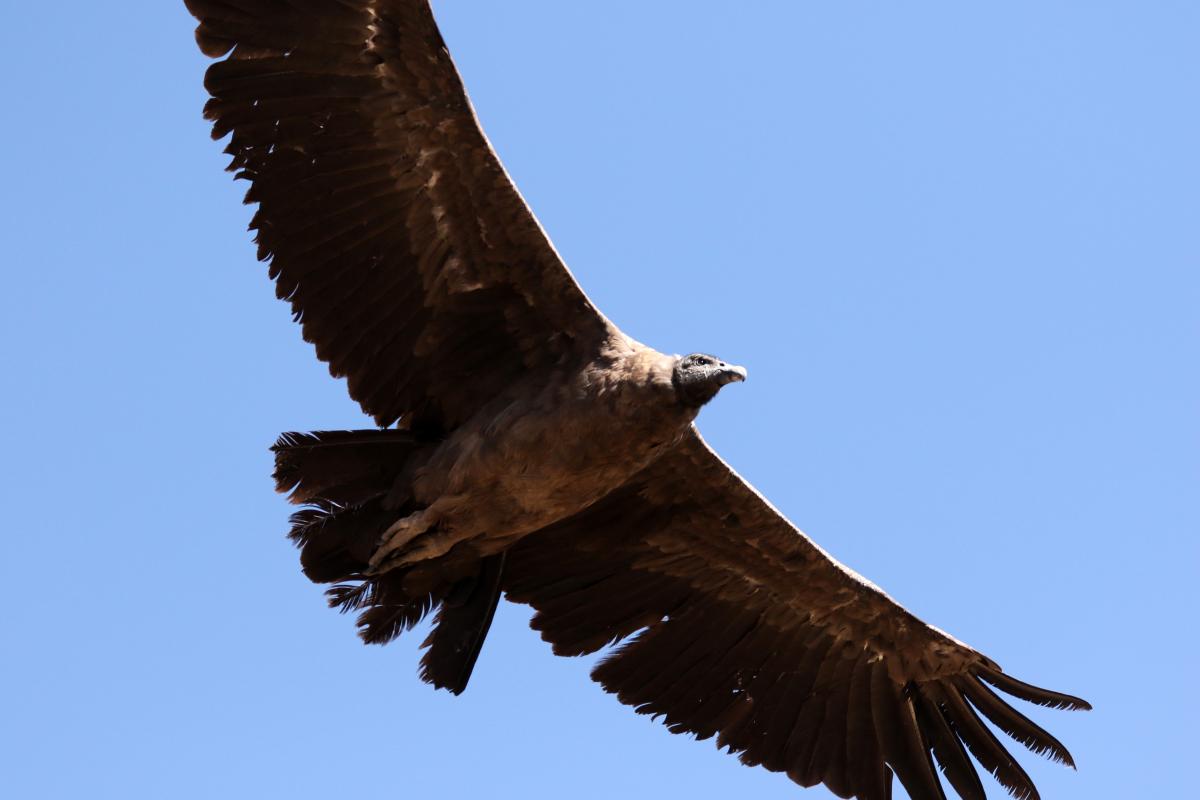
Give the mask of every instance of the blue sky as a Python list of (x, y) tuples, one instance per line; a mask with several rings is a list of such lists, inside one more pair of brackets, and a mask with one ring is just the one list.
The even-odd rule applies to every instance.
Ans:
[[(750, 381), (726, 391), (699, 422), (721, 453), (819, 543), (926, 619), (989, 654), (1017, 676), (1091, 699), (1093, 714), (1029, 711), (1073, 749), (1079, 772), (1025, 757), (1046, 798), (1180, 797), (1193, 785), (1200, 453), (1197, 217), (1200, 212), (1200, 64), (1194, 48), (1200, 9), (1194, 2), (828, 3), (544, 2), (436, 4), (445, 33), (496, 148), (581, 282), (604, 311), (633, 336), (665, 351), (707, 350), (749, 366)], [(301, 575), (283, 534), (288, 507), (271, 490), (268, 446), (280, 430), (365, 426), (366, 421), (299, 338), (243, 231), (250, 217), (201, 116), (203, 67), (182, 2), (137, 0), (116, 4), (17, 3), (0, 27), (5, 288), (2, 303), (5, 527), (0, 796), (33, 798), (390, 797), (826, 797), (666, 731), (618, 704), (586, 679), (590, 661), (557, 659), (527, 626), (527, 608), (503, 606), (468, 692), (459, 698), (432, 691), (415, 677), (417, 634), (386, 648), (365, 648)]]

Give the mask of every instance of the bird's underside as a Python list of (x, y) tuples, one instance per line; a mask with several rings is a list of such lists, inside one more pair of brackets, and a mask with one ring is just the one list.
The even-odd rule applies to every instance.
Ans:
[(284, 435), (276, 445), (277, 485), (305, 507), (292, 517), (303, 569), (342, 611), (356, 611), (362, 637), (385, 643), (433, 612), (421, 678), (457, 693), (465, 688), (500, 596), (535, 607), (533, 624), (560, 655), (609, 651), (592, 676), (623, 702), (662, 718), (671, 731), (714, 737), (748, 764), (782, 772), (803, 786), (823, 783), (839, 797), (888, 798), (893, 771), (913, 798), (942, 798), (944, 780), (964, 799), (985, 796), (973, 759), (1018, 798), (1038, 796), (1029, 777), (983, 720), (1035, 751), (1071, 765), (1062, 743), (1008, 705), (1005, 695), (1056, 708), (1088, 708), (1083, 700), (1019, 682), (982, 654), (924, 623), (813, 544), (706, 446), (691, 423), (701, 407), (745, 371), (702, 353), (679, 358), (658, 353), (625, 336), (597, 311), (568, 272), (500, 164), (481, 131), (425, 0), (184, 0), (199, 22), (197, 41), (214, 62), (206, 76), (215, 138), (227, 137), (232, 171), (249, 181), (259, 253), (318, 355), (382, 429)]

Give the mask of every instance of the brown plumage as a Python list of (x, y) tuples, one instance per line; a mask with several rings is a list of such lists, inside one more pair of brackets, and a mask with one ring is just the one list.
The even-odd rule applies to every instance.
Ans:
[(1066, 749), (992, 690), (1057, 708), (1087, 708), (1085, 701), (1018, 682), (985, 656), (920, 621), (818, 548), (704, 445), (692, 423), (700, 408), (745, 371), (700, 353), (682, 358), (660, 354), (622, 334), (597, 311), (570, 275), (498, 161), (481, 130), (425, 0), (188, 0), (202, 51), (217, 59), (205, 78), (215, 139), (228, 136), (232, 170), (249, 181), (259, 253), (317, 353), (383, 430), (285, 434), (276, 445), (278, 487), (304, 506), (291, 520), (304, 572), (327, 584), (331, 606), (357, 611), (363, 640), (384, 643), (435, 611), (420, 677), (457, 694), (465, 688), (501, 594), (536, 608), (533, 624), (561, 655), (588, 654), (616, 644), (592, 674), (606, 689), (642, 713), (661, 715), (671, 731), (714, 737), (748, 764), (785, 772), (802, 786), (823, 783), (840, 797), (888, 798), (894, 772), (913, 798), (942, 798), (941, 776), (963, 799), (985, 796), (971, 755), (1017, 798), (1037, 797), (1033, 783), (980, 717), (1034, 751), (1071, 765)]

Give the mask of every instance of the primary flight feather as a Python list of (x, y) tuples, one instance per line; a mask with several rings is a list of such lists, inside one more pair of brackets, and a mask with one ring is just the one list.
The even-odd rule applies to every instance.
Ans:
[(889, 798), (893, 771), (913, 798), (943, 798), (943, 778), (963, 799), (983, 798), (985, 792), (969, 754), (1018, 798), (1037, 798), (1035, 786), (983, 719), (1034, 751), (1071, 765), (1066, 747), (1003, 700), (999, 692), (1055, 708), (1088, 708), (1086, 701), (1017, 681), (982, 654), (924, 623), (816, 546), (707, 447), (692, 424), (701, 407), (746, 371), (710, 355), (668, 356), (630, 339), (598, 312), (567, 270), (483, 135), (426, 0), (187, 0), (203, 53), (218, 59), (205, 76), (214, 138), (229, 137), (230, 168), (249, 182), (259, 254), (319, 356), (382, 429), (283, 435), (275, 446), (278, 487), (304, 506), (291, 520), (305, 574), (329, 588), (330, 605), (356, 611), (363, 640), (384, 643), (434, 612), (421, 678), (457, 693), (465, 688), (501, 595), (536, 608), (533, 624), (561, 655), (584, 655), (617, 643), (592, 676), (623, 702), (662, 717), (670, 730), (704, 737), (805, 786), (823, 783), (840, 797)]

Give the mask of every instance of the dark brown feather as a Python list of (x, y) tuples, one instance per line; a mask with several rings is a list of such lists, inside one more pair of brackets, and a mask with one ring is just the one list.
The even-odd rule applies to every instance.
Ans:
[(899, 777), (913, 800), (944, 800), (944, 795), (920, 736), (913, 710), (903, 691), (890, 677), (884, 664), (879, 661), (872, 670), (870, 688), (871, 705), (881, 752), (886, 761)]
[(820, 667), (833, 644), (826, 631), (817, 627), (808, 627), (794, 632), (795, 638), (792, 664), (784, 666), (782, 683), (785, 688), (765, 724), (762, 748), (762, 762), (774, 771), (786, 771), (790, 763), (787, 756), (787, 745), (814, 684)]
[(850, 666), (863, 658), (861, 654), (856, 660), (847, 659), (839, 668), (836, 682), (830, 687), (824, 700), (825, 707), (821, 726), (818, 730), (808, 767), (808, 773), (819, 778), (834, 794), (840, 797), (851, 797), (850, 786), (845, 773), (848, 714), (848, 705), (854, 667)]
[(197, 40), (206, 55), (227, 57), (210, 68), (205, 81), (212, 98), (205, 110), (217, 139), (229, 135), (230, 169), (252, 183), (246, 201), (260, 204), (253, 223), (261, 259), (270, 261), (270, 274), (333, 375), (347, 376), (352, 396), (383, 426), (402, 418), (409, 429), (448, 430), (513, 381), (581, 359), (614, 331), (576, 285), (494, 155), (479, 126), (426, 2), (393, 0), (289, 4), (266, 0), (226, 3), (187, 0), (188, 9), (198, 18)]
[(871, 705), (870, 685), (873, 662), (870, 654), (864, 653), (856, 661), (850, 679), (850, 689), (847, 702), (846, 771), (855, 795), (863, 800), (881, 800), (890, 794), (890, 779), (879, 749)]
[(283, 433), (271, 449), (275, 455), (275, 479), (277, 492), (291, 493), (290, 502), (305, 503), (318, 498), (345, 505), (358, 504), (387, 492), (392, 486), (401, 467), (422, 444), (410, 431), (323, 431), (308, 433)]
[[(987, 768), (1012, 790), (1024, 793), (1032, 785), (995, 739), (983, 737), (975, 720), (933, 697), (942, 675), (968, 677), (976, 670), (996, 670), (988, 659), (925, 625), (811, 545), (693, 436), (612, 497), (515, 545), (506, 582), (510, 598), (536, 607), (535, 625), (559, 652), (585, 652), (635, 633), (597, 666), (593, 677), (641, 712), (663, 716), (668, 729), (705, 738), (714, 735), (745, 762), (783, 771), (803, 786), (823, 781), (835, 794), (873, 799), (889, 796), (892, 768), (914, 798), (943, 798), (935, 756), (953, 787), (967, 800), (978, 798), (982, 788), (962, 746), (964, 738)], [(999, 709), (988, 706), (1017, 735), (1057, 752), (1052, 740)], [(1030, 696), (1060, 698), (1019, 684), (1008, 684)], [(930, 696), (917, 694), (928, 683)]]
[(982, 766), (986, 769), (1018, 800), (1036, 800), (1039, 795), (1029, 776), (997, 739), (982, 723), (976, 714), (967, 704), (955, 688), (932, 684), (927, 687), (935, 701), (941, 705), (945, 715), (955, 732)]
[(982, 679), (1009, 694), (1035, 704), (1059, 709), (1078, 710), (1092, 710), (1091, 704), (1077, 697), (1040, 688), (1016, 679), (996, 669), (980, 666), (971, 672)]
[(818, 744), (818, 737), (827, 709), (827, 700), (831, 690), (839, 680), (842, 666), (842, 654), (845, 644), (840, 642), (834, 644), (825, 655), (818, 668), (815, 679), (808, 692), (795, 725), (788, 737), (785, 759), (788, 765), (787, 775), (802, 786), (815, 786), (821, 779), (821, 765), (814, 764), (813, 755)]
[(966, 698), (996, 726), (1034, 752), (1074, 768), (1075, 764), (1068, 750), (1052, 735), (1008, 705), (973, 677), (958, 678), (955, 684)]
[(963, 800), (986, 800), (985, 791), (961, 741), (948, 724), (937, 704), (927, 697), (923, 688), (912, 695), (921, 725), (944, 775)]
[(421, 679), (438, 688), (444, 688), (459, 695), (466, 687), (491, 624), (500, 596), (500, 589), (505, 560), (505, 553), (480, 559), (477, 573), (468, 578), (460, 580), (442, 601), (433, 629), (422, 646), (429, 648), (421, 660)]

